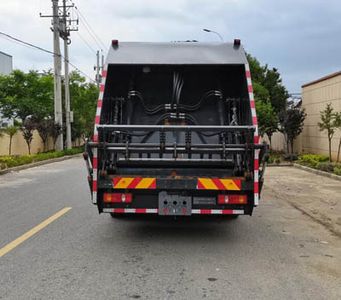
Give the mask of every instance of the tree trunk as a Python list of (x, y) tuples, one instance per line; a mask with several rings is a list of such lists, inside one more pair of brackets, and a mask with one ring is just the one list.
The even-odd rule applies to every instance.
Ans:
[(30, 143), (27, 143), (29, 155), (31, 155), (31, 148)]
[(11, 155), (11, 154), (12, 140), (13, 136), (10, 136), (9, 147), (9, 155)]
[(329, 162), (332, 162), (331, 153), (331, 138), (328, 138), (329, 150)]
[(291, 155), (295, 154), (294, 153), (294, 139), (291, 139), (290, 143), (291, 149)]
[(269, 148), (271, 151), (272, 147), (272, 135), (268, 135), (269, 141)]
[(337, 158), (337, 162), (339, 162), (340, 155), (341, 145), (341, 136), (340, 138), (338, 148)]

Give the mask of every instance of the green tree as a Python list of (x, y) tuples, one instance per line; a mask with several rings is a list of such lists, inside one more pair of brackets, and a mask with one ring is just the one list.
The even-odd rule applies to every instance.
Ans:
[(53, 125), (54, 121), (51, 119), (43, 119), (41, 120), (37, 120), (36, 123), (36, 128), (43, 143), (43, 150), (44, 152), (47, 151), (47, 144), (49, 136), (53, 134), (51, 128)]
[(330, 163), (332, 161), (331, 152), (331, 147), (332, 139), (334, 135), (337, 128), (337, 123), (338, 121), (334, 112), (334, 110), (331, 104), (332, 103), (328, 103), (323, 111), (320, 112), (320, 114), (321, 122), (318, 122), (318, 124), (320, 131), (327, 131), (328, 144), (329, 154), (329, 159)]
[(248, 54), (247, 57), (250, 67), (254, 92), (254, 96), (256, 101), (256, 108), (260, 133), (262, 135), (267, 134), (271, 145), (272, 136), (278, 129), (279, 119), (279, 115), (282, 111), (286, 111), (288, 93), (282, 82), (279, 72), (276, 68), (269, 69), (268, 65), (262, 66), (260, 62), (254, 57)]
[(273, 106), (274, 110), (277, 114), (286, 109), (287, 101), (289, 95), (285, 87), (283, 86), (281, 77), (277, 69), (275, 68), (269, 70), (267, 66), (266, 67), (265, 72), (265, 76), (264, 80), (262, 84), (269, 92), (269, 96), (272, 107)]
[(84, 78), (77, 72), (74, 71), (70, 73), (70, 89), (71, 103), (72, 109), (74, 113), (74, 121), (72, 125), (72, 139), (75, 140), (78, 138), (82, 138), (84, 139), (92, 135), (94, 126), (94, 118), (96, 110), (97, 104), (98, 95), (99, 91), (96, 85), (91, 83), (87, 83)]
[(3, 129), (3, 132), (9, 136), (9, 155), (11, 155), (12, 143), (13, 136), (18, 132), (19, 128), (18, 126), (12, 125), (10, 126), (9, 126)]
[(247, 57), (250, 67), (252, 78), (255, 96), (255, 100), (270, 101), (271, 104), (276, 114), (279, 114), (281, 111), (286, 109), (288, 93), (282, 82), (280, 74), (276, 68), (269, 69), (268, 65), (262, 66), (258, 60), (254, 57), (248, 54)]
[(285, 136), (287, 144), (287, 151), (289, 154), (289, 145), (291, 150), (291, 154), (293, 154), (294, 141), (303, 130), (304, 122), (306, 115), (305, 110), (300, 107), (295, 106), (293, 103), (289, 103), (288, 107), (283, 111), (279, 115), (280, 126), (280, 130)]
[[(336, 129), (337, 127), (340, 131), (341, 129), (341, 112), (337, 112), (336, 114), (335, 112), (335, 123)], [(337, 162), (339, 162), (341, 146), (341, 136), (340, 136), (338, 148), (337, 157)]]
[(256, 101), (256, 108), (258, 121), (258, 125), (261, 137), (265, 134), (268, 136), (270, 143), (270, 148), (271, 146), (271, 142), (273, 133), (275, 133), (278, 129), (278, 119), (277, 115), (274, 111), (272, 106), (269, 102), (259, 101), (260, 100)]
[(22, 133), (28, 148), (29, 156), (31, 153), (31, 143), (33, 139), (33, 132), (36, 128), (36, 125), (32, 119), (28, 118), (23, 122), (23, 125), (21, 129)]
[(52, 137), (53, 141), (53, 146), (55, 150), (55, 145), (57, 140), (59, 136), (63, 131), (63, 127), (60, 124), (52, 122), (49, 128), (49, 135)]
[(50, 71), (41, 74), (36, 71), (29, 71), (27, 74), (19, 70), (15, 70), (9, 75), (4, 75), (0, 76), (0, 111), (5, 118), (19, 118), (23, 123), (29, 115), (37, 119), (42, 119), (45, 117), (49, 117), (53, 115), (53, 77)]

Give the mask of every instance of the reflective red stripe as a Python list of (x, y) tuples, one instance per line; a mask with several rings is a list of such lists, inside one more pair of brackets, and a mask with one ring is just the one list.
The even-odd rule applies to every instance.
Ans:
[(211, 214), (211, 209), (201, 209), (200, 212), (200, 214)]
[[(93, 192), (97, 192), (97, 181), (95, 180), (93, 180), (93, 186), (92, 184)], [(93, 170), (96, 171), (98, 170)]]
[(219, 190), (226, 190), (226, 188), (218, 178), (212, 178), (212, 180), (216, 186), (217, 186)]
[(239, 189), (241, 189), (242, 181), (238, 179), (239, 180), (233, 180), (235, 184), (236, 184)]
[(98, 161), (97, 157), (93, 157), (93, 168), (96, 169), (98, 168)]
[(253, 92), (253, 89), (252, 85), (248, 85), (248, 92), (251, 93)]
[(103, 107), (102, 106), (102, 102), (104, 102), (100, 99), (98, 99), (97, 106), (99, 108)]
[(197, 189), (206, 189), (200, 181), (199, 179), (197, 182)]
[(258, 123), (257, 118), (258, 117), (254, 116), (252, 118), (253, 125), (257, 125)]
[(259, 159), (255, 159), (254, 162), (254, 169), (257, 170), (259, 169)]
[(233, 214), (233, 210), (222, 210), (222, 214)]
[(95, 124), (99, 124), (100, 122), (100, 116), (96, 116), (95, 119)]
[(250, 101), (251, 108), (255, 108), (255, 101), (253, 100)]
[(146, 213), (146, 208), (136, 208), (136, 211), (134, 212), (139, 213)]
[(259, 136), (255, 136), (254, 139), (254, 143), (257, 144), (259, 143)]
[(107, 70), (103, 70), (102, 73), (102, 78), (106, 77), (107, 75)]
[(142, 178), (141, 177), (138, 177), (134, 178), (134, 180), (129, 184), (128, 188), (134, 189), (139, 183), (140, 182)]
[(98, 142), (98, 134), (94, 134), (93, 136), (93, 140), (94, 142)]
[(124, 208), (115, 208), (114, 211), (116, 213), (124, 213)]
[(251, 78), (251, 73), (248, 69), (246, 72), (246, 76), (247, 78)]
[(104, 88), (105, 88), (103, 84), (101, 84), (100, 87), (100, 92), (104, 92)]
[(121, 177), (114, 177), (113, 182), (113, 186), (115, 187), (121, 179)]
[(259, 183), (258, 182), (254, 182), (254, 193), (259, 193)]
[(151, 189), (156, 189), (156, 180), (155, 178), (149, 187)]

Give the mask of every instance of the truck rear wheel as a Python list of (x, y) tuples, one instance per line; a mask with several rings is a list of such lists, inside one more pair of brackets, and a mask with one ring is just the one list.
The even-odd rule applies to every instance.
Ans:
[(231, 219), (237, 219), (239, 216), (240, 215), (231, 215)]
[(117, 219), (125, 217), (124, 216), (124, 214), (120, 213), (110, 213), (111, 217)]

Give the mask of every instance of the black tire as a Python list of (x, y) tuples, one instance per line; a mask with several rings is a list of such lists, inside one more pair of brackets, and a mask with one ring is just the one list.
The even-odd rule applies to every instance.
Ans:
[(232, 219), (236, 219), (240, 216), (236, 214), (237, 215), (231, 215), (230, 218)]
[(120, 219), (124, 217), (124, 214), (120, 213), (110, 213), (110, 215), (111, 217), (116, 219)]

